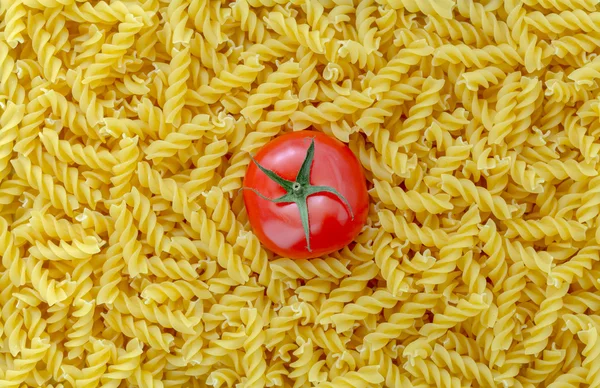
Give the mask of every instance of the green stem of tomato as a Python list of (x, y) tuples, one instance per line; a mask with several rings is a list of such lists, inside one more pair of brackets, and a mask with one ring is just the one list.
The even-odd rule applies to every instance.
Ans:
[(314, 139), (311, 139), (305, 158), (295, 180), (291, 181), (283, 178), (273, 171), (266, 168), (259, 164), (251, 155), (250, 157), (257, 167), (273, 181), (281, 186), (287, 192), (280, 197), (272, 199), (265, 196), (253, 188), (244, 188), (252, 191), (264, 199), (276, 203), (295, 203), (299, 209), (300, 217), (305, 234), (307, 245), (307, 250), (311, 252), (310, 241), (310, 236), (309, 213), (307, 202), (308, 197), (315, 194), (328, 193), (335, 195), (344, 205), (350, 214), (352, 219), (354, 219), (352, 208), (346, 198), (334, 188), (329, 186), (315, 186), (310, 184), (310, 178), (314, 156), (315, 148)]

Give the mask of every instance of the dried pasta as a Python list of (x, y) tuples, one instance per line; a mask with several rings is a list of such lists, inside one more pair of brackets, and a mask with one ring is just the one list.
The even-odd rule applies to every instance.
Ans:
[[(600, 386), (600, 32), (600, 9), (594, 0), (515, 0), (479, 2), (471, 0), (239, 0), (228, 2), (192, 0), (96, 1), (56, 0), (0, 0), (0, 387), (355, 387), (537, 387)], [(326, 257), (296, 261), (267, 251), (250, 228), (239, 190), (251, 156), (277, 135), (313, 127), (348, 144), (365, 169), (371, 201), (368, 222), (352, 244)]]

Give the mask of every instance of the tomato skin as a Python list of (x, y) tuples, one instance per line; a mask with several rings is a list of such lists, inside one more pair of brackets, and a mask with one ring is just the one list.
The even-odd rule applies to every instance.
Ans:
[[(294, 181), (305, 157), (312, 137), (314, 138), (315, 150), (310, 179), (311, 185), (321, 185), (333, 187), (346, 198), (354, 214), (353, 219), (341, 200), (331, 193), (320, 193), (309, 196), (307, 201), (309, 218), (311, 252), (308, 248), (297, 205), (293, 203), (278, 204), (265, 200), (250, 190), (244, 190), (244, 200), (250, 223), (254, 232), (265, 247), (282, 256), (296, 259), (317, 257), (337, 251), (351, 242), (361, 230), (367, 219), (369, 201), (364, 173), (358, 159), (346, 145), (337, 140), (322, 133), (308, 130), (283, 135), (275, 139), (262, 148), (255, 156), (257, 162), (286, 179)], [(243, 187), (255, 189), (267, 198), (273, 199), (284, 195), (286, 191), (261, 171), (254, 163), (250, 163), (244, 179)]]

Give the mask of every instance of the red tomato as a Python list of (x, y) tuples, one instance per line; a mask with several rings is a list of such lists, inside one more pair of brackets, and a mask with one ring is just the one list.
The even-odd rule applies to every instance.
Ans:
[(249, 166), (244, 179), (244, 199), (250, 223), (256, 235), (267, 248), (280, 255), (292, 258), (309, 258), (324, 255), (341, 249), (355, 238), (365, 223), (368, 215), (368, 196), (365, 177), (359, 162), (350, 149), (341, 142), (322, 133), (313, 131), (301, 131), (280, 136), (269, 143), (259, 151)]

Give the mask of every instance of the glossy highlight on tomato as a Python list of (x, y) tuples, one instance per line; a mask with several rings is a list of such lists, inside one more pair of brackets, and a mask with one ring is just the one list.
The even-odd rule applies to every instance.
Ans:
[(254, 232), (265, 247), (282, 256), (292, 258), (312, 258), (331, 253), (344, 247), (355, 238), (365, 224), (368, 213), (368, 196), (365, 177), (358, 159), (346, 145), (336, 139), (319, 132), (307, 130), (282, 135), (264, 146), (255, 156), (249, 166), (244, 179), (244, 200), (250, 223)]

